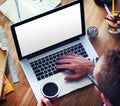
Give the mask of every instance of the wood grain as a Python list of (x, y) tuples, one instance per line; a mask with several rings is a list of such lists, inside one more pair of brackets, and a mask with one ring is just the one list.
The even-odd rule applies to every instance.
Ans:
[[(17, 71), (18, 77), (19, 75), (20, 82), (15, 84), (12, 83), (11, 77), (9, 73), (9, 69), (7, 68), (6, 72), (7, 76), (11, 83), (14, 88), (14, 92), (8, 95), (7, 96), (7, 101), (2, 103), (0, 103), (0, 106), (36, 106), (37, 104), (37, 102), (32, 91), (26, 78), (19, 63), (19, 62), (15, 48), (10, 30), (10, 25), (12, 24), (1, 12), (0, 14), (0, 24), (4, 29), (9, 46), (13, 61), (14, 61), (15, 67)], [(107, 13), (106, 12), (104, 8), (97, 6), (94, 2), (94, 0), (84, 0), (85, 15), (86, 25), (86, 29), (90, 26), (94, 25), (95, 26), (99, 29), (99, 33), (97, 37), (94, 39), (90, 39), (90, 40), (98, 54), (100, 56), (109, 49), (114, 48), (119, 48), (120, 46), (120, 35), (112, 35), (107, 32), (108, 25), (107, 24), (104, 18)], [(98, 93), (95, 90), (93, 85), (89, 86), (71, 93), (64, 96), (58, 99), (53, 102), (53, 106), (99, 106), (101, 99)], [(120, 1), (118, 0), (116, 6), (115, 10), (120, 10)], [(73, 0), (62, 0), (62, 4), (68, 3), (69, 2)], [(5, 1), (6, 0), (0, 0), (0, 4)], [(86, 36), (88, 36), (87, 34)]]

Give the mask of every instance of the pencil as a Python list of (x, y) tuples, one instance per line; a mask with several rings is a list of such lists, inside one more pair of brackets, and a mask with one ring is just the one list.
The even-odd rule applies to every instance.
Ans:
[(114, 17), (114, 0), (112, 0), (112, 17)]

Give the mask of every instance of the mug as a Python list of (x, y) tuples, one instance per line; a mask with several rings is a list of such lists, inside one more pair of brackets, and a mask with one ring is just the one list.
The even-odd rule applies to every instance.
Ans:
[(58, 83), (56, 82), (55, 82), (49, 81), (51, 82), (46, 82), (42, 84), (41, 88), (41, 92), (43, 96), (51, 100), (52, 100), (56, 99), (60, 92), (60, 87)]
[[(115, 21), (112, 22), (108, 20), (105, 21), (108, 23), (108, 31), (109, 33), (114, 35), (119, 34), (120, 34), (120, 16), (119, 14), (119, 17), (115, 19), (117, 20), (114, 22)], [(120, 13), (119, 11), (115, 11), (115, 13), (114, 11), (115, 17)], [(107, 15), (107, 18), (110, 19), (109, 15)]]

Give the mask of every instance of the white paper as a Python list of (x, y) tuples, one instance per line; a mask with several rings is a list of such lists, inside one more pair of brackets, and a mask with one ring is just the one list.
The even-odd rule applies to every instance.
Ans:
[(18, 0), (19, 7), (20, 13), (20, 18), (19, 18), (16, 5), (15, 0), (5, 0), (7, 1), (3, 3), (0, 7), (0, 11), (9, 19), (14, 23), (18, 22), (19, 21), (24, 20), (26, 19), (42, 13), (46, 11), (50, 10), (56, 7), (60, 2), (60, 0), (42, 0), (42, 2), (39, 1), (41, 0)]

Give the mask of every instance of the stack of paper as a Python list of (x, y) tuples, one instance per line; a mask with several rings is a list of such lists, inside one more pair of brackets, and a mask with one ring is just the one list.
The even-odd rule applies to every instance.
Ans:
[(5, 71), (7, 59), (7, 51), (3, 50), (0, 48), (0, 96), (2, 92), (3, 82), (3, 80)]
[(16, 0), (5, 0), (7, 1), (3, 3), (0, 7), (0, 11), (8, 18), (14, 23), (15, 23), (22, 20), (29, 18), (42, 13), (50, 10), (55, 8), (55, 7), (61, 3), (61, 0), (17, 0), (18, 2), (18, 4), (20, 12), (20, 19), (19, 17), (16, 4)]
[(14, 90), (12, 86), (9, 81), (5, 75), (6, 64), (8, 61), (7, 62), (8, 58), (7, 55), (8, 57), (8, 51), (6, 45), (7, 44), (5, 38), (6, 40), (4, 33), (4, 29), (3, 31), (2, 26), (0, 26), (0, 102), (6, 100), (5, 94), (6, 95)]

